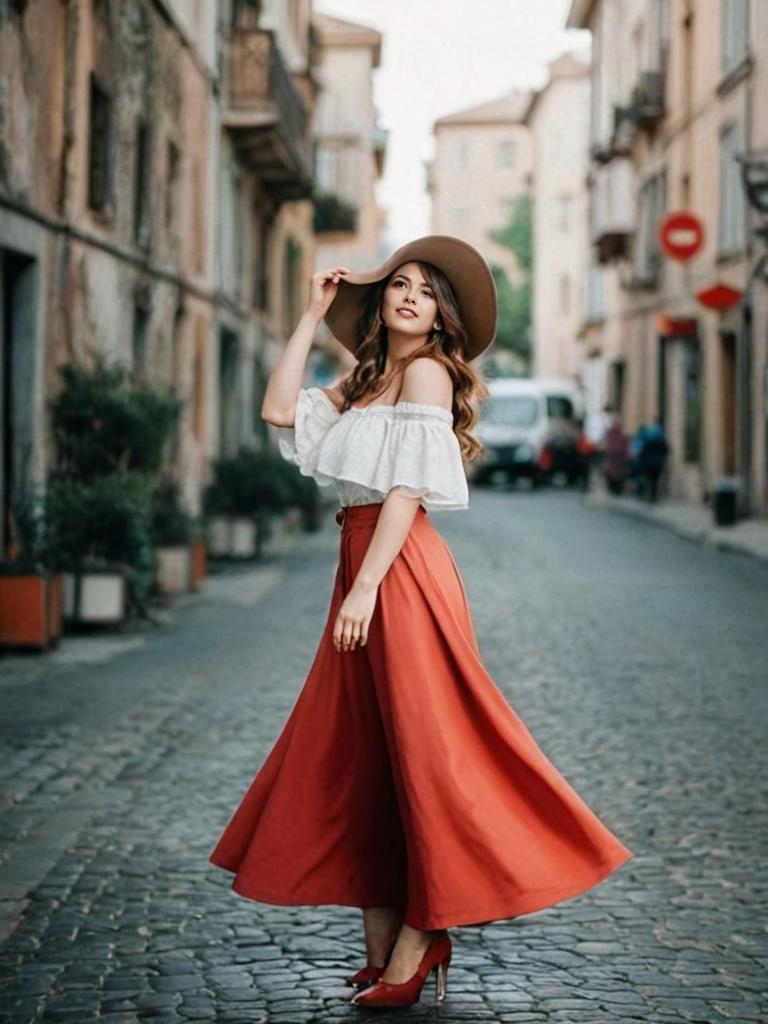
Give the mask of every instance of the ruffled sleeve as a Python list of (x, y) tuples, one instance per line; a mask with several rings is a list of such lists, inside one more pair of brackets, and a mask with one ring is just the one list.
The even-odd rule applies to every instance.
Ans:
[(346, 481), (360, 485), (384, 498), (393, 489), (410, 497), (419, 498), (427, 510), (464, 509), (468, 507), (468, 489), (459, 442), (452, 428), (452, 414), (442, 407), (410, 402), (400, 402), (396, 405), (347, 411), (340, 419), (334, 432), (321, 447), (314, 475), (319, 482)]
[[(340, 418), (340, 414), (327, 394), (319, 387), (300, 388), (297, 396), (293, 427), (277, 427), (278, 448), (282, 457), (298, 466), (302, 474), (314, 477), (321, 445), (329, 430)], [(325, 480), (317, 482), (329, 483)]]

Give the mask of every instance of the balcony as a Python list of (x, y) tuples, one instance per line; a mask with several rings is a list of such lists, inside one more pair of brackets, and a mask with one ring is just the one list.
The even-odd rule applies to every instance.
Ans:
[(314, 210), (314, 232), (319, 235), (333, 233), (356, 233), (358, 226), (358, 208), (332, 193), (316, 190), (313, 196)]
[(631, 240), (636, 224), (634, 171), (630, 159), (626, 157), (617, 157), (608, 163), (593, 169), (590, 242), (596, 247), (598, 262), (603, 265), (629, 256)]
[(663, 71), (643, 71), (640, 76), (639, 80), (632, 93), (629, 108), (632, 118), (638, 127), (643, 130), (653, 129), (665, 114), (665, 77)]
[(312, 177), (311, 145), (308, 135), (308, 115), (304, 103), (282, 58), (273, 31), (236, 27), (229, 37), (227, 50), (228, 84), (224, 125), (231, 133), (238, 151), (247, 166), (258, 176), (267, 192), (278, 201), (311, 197)]
[(596, 164), (606, 164), (615, 158), (625, 156), (630, 153), (637, 130), (632, 108), (614, 103), (612, 111), (613, 115), (613, 121), (610, 135), (593, 142), (590, 148), (590, 157)]

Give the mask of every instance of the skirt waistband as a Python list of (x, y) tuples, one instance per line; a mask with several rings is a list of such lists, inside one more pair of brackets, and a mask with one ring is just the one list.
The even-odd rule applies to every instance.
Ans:
[[(358, 526), (374, 524), (379, 515), (384, 502), (377, 502), (358, 505), (342, 506), (338, 509), (335, 515), (336, 521), (341, 527), (343, 532)], [(417, 514), (426, 515), (426, 508), (419, 504)]]

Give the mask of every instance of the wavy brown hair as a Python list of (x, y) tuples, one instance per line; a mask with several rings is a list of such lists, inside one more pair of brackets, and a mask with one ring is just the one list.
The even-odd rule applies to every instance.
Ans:
[(397, 374), (416, 358), (430, 357), (444, 365), (450, 374), (453, 384), (453, 429), (457, 436), (465, 461), (473, 461), (484, 448), (470, 432), (477, 420), (477, 412), (470, 400), (484, 401), (490, 393), (482, 377), (473, 370), (466, 357), (467, 335), (453, 289), (446, 275), (431, 263), (417, 261), (426, 282), (432, 290), (437, 303), (440, 330), (432, 330), (424, 344), (408, 356), (399, 360), (389, 374), (383, 373), (386, 363), (388, 335), (380, 314), (382, 297), (389, 282), (396, 274), (396, 270), (381, 282), (374, 283), (368, 290), (360, 325), (361, 339), (355, 351), (357, 362), (351, 373), (341, 383), (342, 404), (339, 411), (344, 412), (361, 399), (370, 396), (371, 400), (386, 390)]

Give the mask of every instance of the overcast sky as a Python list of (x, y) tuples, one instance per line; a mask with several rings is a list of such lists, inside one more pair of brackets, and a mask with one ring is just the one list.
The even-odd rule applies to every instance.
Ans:
[(389, 236), (383, 248), (388, 251), (413, 238), (429, 232), (430, 204), (424, 188), (424, 163), (433, 153), (432, 123), (441, 116), (493, 98), (515, 88), (541, 88), (547, 81), (546, 63), (565, 50), (588, 48), (590, 37), (587, 32), (563, 29), (572, 0), (441, 0), (314, 0), (315, 11), (374, 26), (384, 34), (381, 67), (374, 72), (374, 95), (381, 122), (390, 132), (384, 179), (379, 186), (379, 199), (389, 212)]

